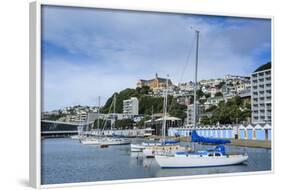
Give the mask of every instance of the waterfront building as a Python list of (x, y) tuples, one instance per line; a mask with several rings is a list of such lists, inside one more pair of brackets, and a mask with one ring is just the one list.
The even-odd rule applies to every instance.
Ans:
[(255, 139), (255, 133), (253, 133), (254, 131), (254, 129), (252, 125), (250, 124), (249, 123), (246, 127), (246, 139), (251, 140)]
[(173, 86), (174, 86), (171, 80), (170, 79), (162, 78), (158, 77), (158, 75), (156, 72), (155, 77), (156, 78), (148, 80), (144, 80), (142, 79), (137, 82), (137, 87), (142, 87), (147, 86), (151, 89), (153, 90), (156, 89), (163, 89), (167, 88), (167, 79), (168, 81), (168, 87)]
[(255, 130), (255, 139), (258, 140), (266, 140), (265, 131), (265, 129), (264, 131), (262, 125), (258, 124), (257, 125), (256, 124), (254, 128)]
[(252, 123), (256, 124), (259, 123), (271, 123), (271, 91), (272, 93), (271, 84), (271, 62), (261, 66), (252, 73), (251, 78), (251, 95), (252, 117)]
[[(197, 126), (196, 130), (198, 134), (198, 135), (206, 137), (217, 138), (235, 139), (250, 140), (263, 140), (270, 141), (271, 139), (271, 125), (269, 124), (256, 124), (258, 125), (250, 124), (246, 125), (242, 124), (238, 125), (230, 124), (226, 125), (205, 125)], [(190, 136), (192, 129), (191, 127), (188, 128), (184, 127), (180, 128), (174, 127), (176, 128), (169, 128), (168, 133), (169, 136), (175, 136), (176, 134), (182, 136)]]
[(139, 102), (137, 98), (135, 97), (131, 97), (130, 99), (124, 100), (123, 101), (123, 114), (130, 115), (138, 115), (139, 113)]

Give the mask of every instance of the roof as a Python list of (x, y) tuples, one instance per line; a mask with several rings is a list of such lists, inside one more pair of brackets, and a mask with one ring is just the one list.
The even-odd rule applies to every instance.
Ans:
[(271, 62), (269, 62), (267, 63), (263, 65), (262, 65), (255, 70), (254, 72), (259, 72), (265, 70), (271, 69)]
[[(167, 122), (168, 120), (173, 121), (179, 121), (182, 119), (175, 117), (166, 117)], [(164, 118), (163, 117), (156, 120), (157, 121), (162, 121)]]

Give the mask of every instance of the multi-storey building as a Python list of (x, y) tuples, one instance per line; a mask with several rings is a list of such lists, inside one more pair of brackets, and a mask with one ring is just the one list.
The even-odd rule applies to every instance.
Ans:
[(261, 66), (252, 73), (251, 78), (251, 102), (252, 112), (252, 123), (271, 123), (271, 111), (272, 107), (271, 102), (271, 94), (272, 90), (271, 83), (271, 62)]
[(139, 102), (137, 98), (135, 97), (131, 97), (130, 99), (124, 100), (123, 101), (123, 114), (130, 115), (138, 115), (139, 113)]
[(167, 83), (168, 85), (168, 87), (173, 86), (173, 85), (170, 79), (162, 78), (158, 77), (158, 75), (156, 72), (155, 78), (150, 80), (144, 80), (142, 79), (137, 82), (137, 87), (142, 87), (147, 86), (154, 90), (155, 89), (160, 89), (167, 88)]

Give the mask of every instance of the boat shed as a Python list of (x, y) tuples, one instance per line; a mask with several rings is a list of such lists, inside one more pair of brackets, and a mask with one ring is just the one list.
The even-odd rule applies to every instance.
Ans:
[(239, 132), (239, 139), (246, 139), (247, 135), (246, 137), (246, 127), (245, 126), (241, 124), (238, 128)]
[(265, 136), (265, 131), (263, 127), (259, 124), (256, 124), (254, 127), (254, 132), (255, 136), (254, 134), (256, 140), (265, 140), (266, 139)]
[(253, 133), (254, 127), (250, 124), (249, 123), (246, 127), (246, 135), (247, 133), (246, 139), (251, 140), (253, 139)]
[(271, 133), (271, 125), (267, 124), (266, 123), (263, 127), (265, 132), (265, 140), (271, 140), (272, 135), (271, 137), (272, 134)]

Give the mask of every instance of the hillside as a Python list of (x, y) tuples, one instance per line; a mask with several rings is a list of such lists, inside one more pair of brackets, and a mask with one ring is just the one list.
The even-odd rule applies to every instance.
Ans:
[[(132, 97), (137, 97), (139, 101), (139, 114), (141, 114), (148, 115), (152, 113), (152, 109), (153, 109), (153, 113), (162, 113), (163, 111), (163, 97), (154, 97), (149, 95), (150, 89), (145, 87), (143, 88), (130, 89), (128, 88), (124, 90), (123, 90), (118, 93), (117, 92), (112, 95), (106, 102), (103, 108), (101, 108), (101, 112), (104, 113), (108, 113), (111, 105), (114, 98), (114, 95), (116, 95), (116, 113), (122, 113), (123, 111), (123, 100), (129, 99)], [(184, 112), (185, 106), (176, 103), (172, 96), (168, 96), (168, 110), (169, 114), (173, 116), (182, 118), (182, 120), (185, 116)]]

